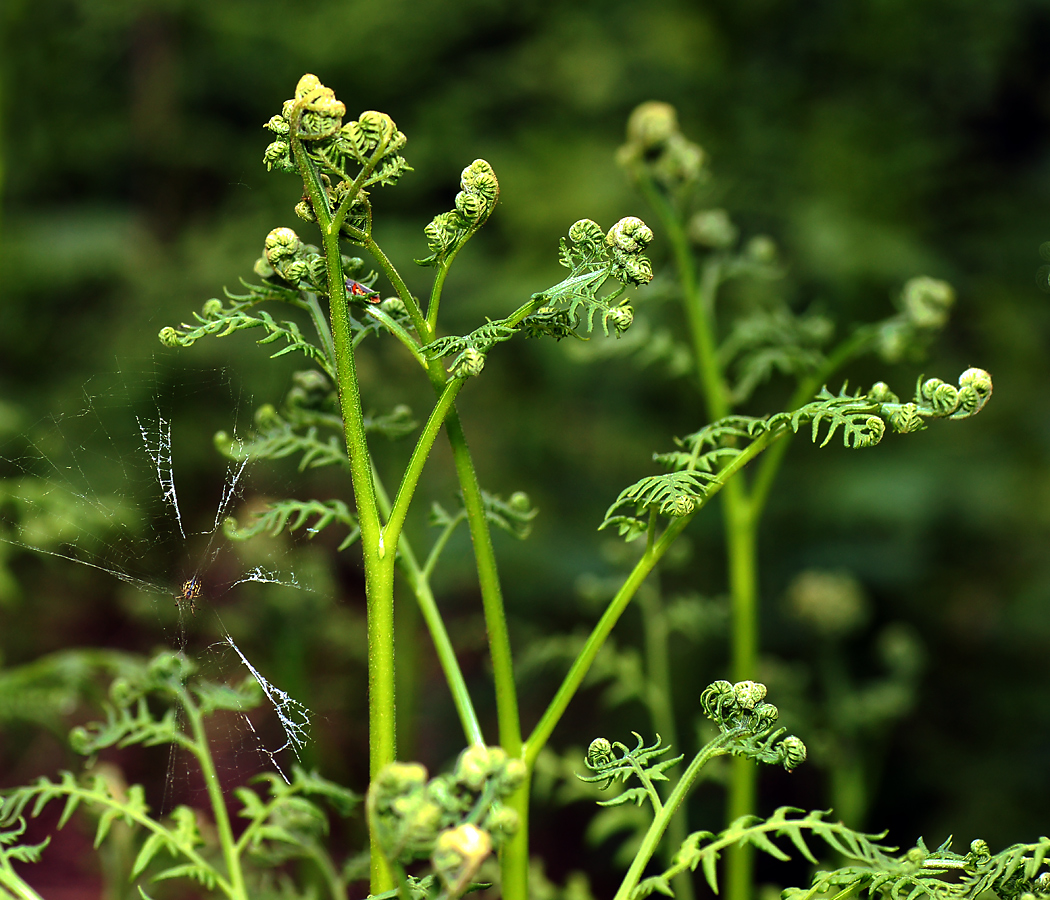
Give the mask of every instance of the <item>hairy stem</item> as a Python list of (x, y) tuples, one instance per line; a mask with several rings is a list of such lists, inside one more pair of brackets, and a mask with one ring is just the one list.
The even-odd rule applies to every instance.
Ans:
[[(324, 186), (297, 133), (302, 110), (300, 105), (290, 124), (293, 156), (307, 191), (320, 227), (327, 268), (331, 323), (338, 393), (360, 529), (365, 573), (365, 588), (367, 605), (370, 775), (373, 779), (382, 768), (396, 758), (396, 728), (393, 607), (393, 553), (385, 560), (382, 545), (383, 538), (372, 478), (372, 469), (364, 425), (364, 419), (353, 351), (348, 302), (342, 270), (339, 231), (334, 225)], [(392, 876), (378, 847), (373, 843), (371, 850), (371, 887), (374, 894), (393, 888)]]
[(392, 553), (396, 547), (416, 487), (437, 436), (465, 379), (454, 378), (447, 381), (432, 412), (417, 442), (405, 471), (386, 524), (382, 532), (383, 542), (380, 549), (381, 554), (387, 546)]
[(368, 235), (363, 242), (364, 247), (370, 253), (390, 282), (404, 304), (418, 335), (427, 344), (431, 337), (431, 329), (422, 314), (419, 305), (396, 268), (372, 237)]
[[(0, 855), (0, 885), (10, 896), (15, 897), (19, 900), (43, 900), (43, 898), (17, 874), (5, 856)], [(0, 897), (6, 897), (5, 893), (0, 893)]]

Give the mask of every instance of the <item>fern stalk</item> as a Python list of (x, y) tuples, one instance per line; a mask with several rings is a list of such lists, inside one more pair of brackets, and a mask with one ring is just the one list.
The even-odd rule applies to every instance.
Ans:
[(184, 686), (180, 686), (178, 694), (181, 705), (190, 725), (193, 741), (187, 745), (198, 761), (212, 808), (217, 834), (226, 866), (229, 883), (228, 896), (240, 900), (248, 900), (238, 845), (234, 837), (223, 794), (222, 785), (215, 767), (200, 711), (188, 694)]
[(607, 607), (600, 620), (595, 626), (552, 700), (527, 740), (523, 757), (530, 769), (571, 701), (604, 643), (621, 615), (651, 571), (690, 522), (722, 489), (732, 484), (733, 477), (746, 465), (786, 433), (786, 425), (762, 433), (719, 471), (717, 479), (711, 482), (703, 498), (691, 513), (674, 518), (661, 535), (649, 545)]
[(649, 861), (654, 854), (668, 826), (690, 792), (703, 766), (713, 758), (727, 753), (726, 745), (733, 739), (732, 733), (723, 733), (703, 747), (694, 758), (672, 791), (663, 807), (657, 810), (653, 820), (613, 900), (628, 900), (640, 880)]
[[(467, 740), (470, 744), (483, 744), (484, 740), (478, 719), (453, 647), (430, 586), (429, 579), (430, 571), (428, 567), (420, 567), (409, 538), (403, 532), (399, 539), (397, 561), (413, 592), (428, 629)], [(388, 516), (392, 505), (379, 477), (374, 472), (374, 480), (378, 504), (383, 515)]]
[[(712, 422), (730, 414), (729, 392), (717, 356), (714, 311), (721, 266), (717, 260), (708, 260), (697, 277), (695, 261), (682, 221), (670, 201), (647, 176), (640, 179), (643, 192), (660, 217), (669, 237), (675, 264), (682, 287), (682, 301), (691, 336), (700, 389)], [(722, 506), (728, 560), (731, 615), (731, 670), (736, 681), (754, 678), (757, 653), (757, 524), (744, 482), (739, 478), (727, 486)], [(752, 811), (756, 790), (757, 769), (744, 759), (735, 759), (732, 765), (727, 805), (729, 822)], [(749, 900), (752, 893), (752, 850), (748, 845), (730, 850), (727, 900)], [(776, 470), (774, 466), (770, 471), (770, 482)]]
[[(327, 269), (332, 337), (339, 400), (362, 541), (367, 609), (369, 710), (369, 771), (372, 778), (396, 757), (396, 722), (394, 664), (393, 592), (393, 552), (385, 560), (382, 545), (383, 537), (373, 482), (358, 380), (353, 352), (348, 302), (341, 262), (339, 226), (333, 219), (321, 180), (298, 135), (298, 123), (303, 108), (300, 100), (298, 115), (293, 117), (291, 132), (291, 150), (320, 227)], [(376, 894), (393, 888), (393, 878), (380, 850), (373, 842), (371, 850), (371, 891)]]
[(5, 900), (12, 897), (18, 900), (45, 900), (38, 893), (19, 876), (5, 856), (0, 852), (0, 899)]
[[(668, 745), (678, 747), (677, 729), (673, 710), (667, 621), (658, 584), (650, 591), (642, 591), (639, 598), (641, 607), (644, 635), (647, 681), (648, 689), (646, 698), (655, 732), (663, 737)], [(669, 825), (669, 845), (673, 848), (682, 844), (688, 834), (688, 824), (684, 805), (673, 816)], [(691, 880), (686, 874), (676, 879), (674, 887), (677, 900), (692, 900), (694, 894)], [(672, 849), (666, 859), (670, 865)]]

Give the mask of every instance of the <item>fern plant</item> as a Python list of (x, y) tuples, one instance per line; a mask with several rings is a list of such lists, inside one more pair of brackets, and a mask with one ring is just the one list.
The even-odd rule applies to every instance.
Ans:
[[(345, 105), (313, 75), (305, 75), (268, 127), (274, 138), (262, 156), (267, 169), (300, 177), (305, 191), (294, 212), (319, 235), (315, 246), (287, 226), (270, 230), (243, 292), (207, 301), (190, 322), (160, 330), (162, 343), (188, 349), (201, 340), (252, 332), (273, 357), (296, 354), (313, 368), (297, 374), (283, 402), (258, 409), (253, 433), (237, 438), (219, 432), (215, 446), (234, 461), (296, 459), (300, 470), (331, 466), (346, 470), (350, 484), (343, 498), (279, 498), (248, 520), (226, 522), (229, 538), (339, 528), (339, 549), (361, 560), (367, 603), (369, 762), (367, 865), (371, 896), (452, 900), (475, 886), (484, 860), (498, 849), (500, 890), (510, 900), (528, 898), (530, 781), (539, 758), (624, 611), (694, 517), (723, 490), (734, 604), (734, 682), (715, 681), (701, 695), (701, 708), (719, 729), (670, 788), (666, 745), (595, 740), (586, 759), (590, 782), (639, 781), (610, 803), (648, 803), (654, 814), (617, 899), (690, 889), (679, 875), (699, 865), (714, 888), (718, 855), (727, 847), (749, 845), (783, 857), (770, 835), (783, 834), (809, 860), (804, 831), (876, 872), (897, 872), (890, 850), (820, 814), (783, 809), (764, 822), (751, 816), (752, 769), (738, 767), (730, 807), (744, 810), (723, 833), (686, 832), (683, 803), (703, 766), (717, 755), (793, 768), (806, 758), (805, 744), (776, 725), (778, 712), (751, 676), (755, 660), (755, 535), (760, 514), (789, 437), (801, 431), (822, 447), (838, 437), (852, 449), (873, 447), (888, 432), (911, 434), (935, 419), (960, 420), (980, 412), (992, 393), (990, 375), (970, 368), (954, 384), (922, 377), (906, 403), (881, 382), (864, 392), (823, 387), (844, 363), (870, 348), (892, 358), (925, 341), (944, 322), (952, 291), (930, 278), (908, 282), (899, 314), (858, 330), (829, 352), (827, 322), (777, 306), (729, 328), (719, 348), (714, 320), (716, 290), (727, 278), (776, 276), (775, 252), (767, 239), (754, 238), (738, 252), (732, 222), (715, 210), (688, 219), (690, 195), (704, 173), (702, 152), (679, 133), (672, 109), (655, 103), (635, 111), (622, 158), (654, 206), (674, 250), (696, 370), (711, 421), (656, 458), (669, 471), (644, 477), (616, 496), (602, 524), (629, 539), (645, 536), (644, 548), (577, 652), (536, 725), (523, 734), (501, 582), (491, 536), (493, 526), (525, 538), (536, 513), (523, 492), (504, 497), (482, 489), (455, 404), (462, 390), (504, 342), (525, 337), (618, 339), (638, 325), (630, 292), (654, 278), (646, 252), (654, 233), (639, 217), (627, 216), (606, 229), (586, 217), (571, 225), (558, 250), (565, 277), (463, 335), (441, 334), (439, 313), (449, 268), (496, 208), (500, 182), (484, 159), (464, 167), (452, 207), (423, 229), (429, 254), (415, 261), (434, 273), (428, 297), (415, 296), (373, 232), (373, 193), (412, 171), (403, 155), (407, 139), (386, 114), (370, 110), (347, 122)], [(19, 844), (25, 820), (54, 799), (66, 800), (61, 825), (82, 805), (99, 815), (98, 843), (117, 819), (141, 830), (130, 877), (186, 878), (233, 900), (265, 895), (272, 887), (248, 874), (248, 856), (270, 870), (294, 856), (313, 860), (331, 897), (344, 897), (355, 868), (340, 870), (323, 850), (324, 819), (317, 797), (346, 813), (355, 795), (298, 769), (286, 783), (274, 775), (234, 793), (245, 828), (236, 833), (213, 763), (204, 722), (216, 710), (242, 712), (274, 691), (241, 655), (253, 678), (233, 688), (196, 680), (185, 657), (169, 653), (132, 667), (112, 684), (104, 722), (74, 731), (73, 746), (90, 755), (127, 744), (173, 744), (195, 757), (208, 790), (208, 814), (180, 807), (167, 822), (152, 816), (139, 789), (118, 790), (101, 774), (44, 779), (3, 796), (0, 882), (13, 896), (34, 897), (11, 863), (39, 858), (41, 847)], [(466, 746), (451, 774), (432, 777), (419, 765), (397, 761), (393, 618), (396, 574), (422, 613), (460, 721)], [(453, 532), (465, 521), (470, 531), (487, 634), (499, 734), (488, 742), (433, 591), (432, 577)], [(380, 339), (400, 348), (436, 397), (420, 424), (405, 406), (376, 414), (362, 397), (357, 358)], [(428, 512), (439, 533), (423, 558), (404, 531), (425, 466), (444, 430), (460, 488), (456, 513), (437, 503)], [(1043, 843), (996, 868), (973, 862), (984, 886), (1004, 891), (1040, 885)], [(747, 416), (736, 409), (774, 371), (795, 376), (795, 396), (780, 413)], [(821, 874), (813, 888), (862, 885), (895, 896), (928, 879), (863, 874), (860, 869)], [(374, 436), (415, 440), (399, 482), (389, 490), (375, 464)], [(666, 845), (667, 871), (642, 880), (660, 846)], [(748, 885), (739, 866), (729, 872), (731, 891), (742, 900)], [(709, 251), (698, 271), (691, 240)], [(759, 468), (747, 486), (742, 473), (753, 460)]]

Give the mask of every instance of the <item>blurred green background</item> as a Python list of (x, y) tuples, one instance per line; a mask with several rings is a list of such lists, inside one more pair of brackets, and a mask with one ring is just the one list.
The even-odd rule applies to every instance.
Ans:
[[(866, 795), (862, 825), (899, 841), (986, 838), (994, 848), (1044, 832), (1050, 784), (1050, 506), (1047, 297), (1037, 283), (1040, 244), (1050, 237), (1050, 3), (1025, 0), (647, 3), (359, 2), (6, 0), (0, 10), (0, 441), (2, 534), (25, 536), (29, 477), (72, 499), (67, 532), (42, 530), (36, 544), (57, 548), (74, 533), (85, 558), (174, 585), (195, 552), (174, 537), (142, 453), (134, 416), (172, 418), (180, 490), (187, 518), (205, 522), (222, 488), (223, 464), (210, 445), (213, 431), (247, 425), (254, 406), (281, 399), (296, 361), (271, 363), (246, 334), (171, 354), (155, 336), (250, 271), (269, 229), (296, 222), (297, 179), (264, 171), (265, 123), (308, 70), (334, 89), (349, 111), (385, 110), (406, 134), (412, 174), (374, 195), (377, 238), (420, 293), (428, 286), (422, 225), (450, 206), (462, 167), (483, 156), (501, 178), (500, 208), (454, 266), (443, 304), (446, 331), (467, 330), (559, 279), (557, 240), (575, 219), (650, 215), (614, 163), (628, 113), (645, 99), (674, 103), (684, 132), (710, 154), (709, 204), (727, 207), (744, 234), (767, 233), (779, 243), (787, 274), (775, 287), (797, 309), (815, 306), (841, 324), (883, 318), (904, 279), (923, 273), (953, 282), (959, 298), (948, 329), (921, 365), (860, 364), (845, 374), (859, 385), (883, 378), (904, 395), (921, 371), (951, 380), (971, 364), (993, 373), (996, 396), (975, 421), (940, 425), (861, 453), (797, 443), (775, 491), (761, 542), (764, 674), (810, 745), (836, 746), (827, 718), (837, 684), (884, 685), (887, 641), (899, 636), (925, 661), (920, 676), (887, 699), (886, 725), (860, 739)], [(688, 376), (618, 358), (583, 362), (565, 344), (502, 344), (459, 403), (485, 488), (505, 494), (523, 488), (542, 510), (527, 543), (498, 539), (517, 652), (592, 623), (599, 608), (577, 586), (615, 571), (615, 553), (594, 529), (619, 489), (654, 470), (649, 455), (705, 421)], [(362, 592), (353, 551), (332, 563), (337, 538), (282, 543), (281, 552), (317, 589), (215, 600), (226, 627), (274, 679), (317, 712), (314, 763), (359, 790), (365, 783)], [(0, 547), (0, 653), (6, 666), (86, 643), (147, 652), (171, 637), (175, 610), (134, 599), (117, 579), (7, 544)], [(674, 675), (687, 753), (700, 689), (725, 673), (721, 525), (713, 507), (690, 528), (691, 557), (665, 576), (669, 590), (696, 592), (709, 612), (693, 641), (675, 640)], [(403, 615), (403, 700), (418, 713), (402, 737), (402, 754), (441, 767), (462, 741), (437, 668), (408, 608)], [(835, 645), (786, 613), (792, 581), (811, 568), (853, 573), (868, 604), (865, 625)], [(468, 672), (494, 734), (468, 542), (461, 534), (438, 585)], [(548, 874), (588, 867), (606, 885), (608, 845), (575, 843), (593, 808), (575, 803), (556, 818), (539, 811), (537, 851), (549, 853)], [(603, 706), (593, 687), (554, 738), (559, 749), (650, 728), (638, 701)], [(404, 400), (423, 412), (428, 388), (397, 352), (369, 347), (362, 364), (367, 405), (379, 411)], [(0, 740), (0, 784), (10, 785), (73, 762), (33, 726), (12, 720)], [(807, 773), (764, 779), (762, 805), (831, 806), (833, 749)], [(293, 468), (256, 474), (245, 503), (269, 496), (346, 496), (330, 471), (298, 478)], [(523, 687), (526, 728), (539, 714), (563, 669), (548, 662)], [(454, 506), (454, 480), (443, 448), (431, 462), (424, 496)], [(718, 791), (709, 786), (693, 812), (693, 828), (718, 825)], [(629, 612), (616, 639), (629, 649), (639, 628)], [(190, 637), (206, 647), (216, 624), (194, 621)], [(159, 779), (148, 763), (129, 763), (131, 777)], [(668, 249), (658, 232), (651, 254), (662, 271)], [(382, 449), (392, 474), (408, 449)], [(422, 517), (409, 530), (420, 545), (429, 540)]]

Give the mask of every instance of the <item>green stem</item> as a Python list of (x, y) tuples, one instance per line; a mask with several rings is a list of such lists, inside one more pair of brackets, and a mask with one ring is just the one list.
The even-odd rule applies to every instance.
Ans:
[(218, 837), (229, 880), (229, 897), (248, 900), (237, 842), (234, 837), (219, 778), (217, 774), (200, 712), (184, 687), (180, 688), (178, 694), (180, 702), (189, 722), (193, 740), (188, 746), (198, 761), (211, 805)]
[(386, 547), (396, 548), (412, 498), (434, 442), (465, 380), (461, 378), (453, 378), (446, 382), (445, 386), (417, 442), (403, 476), (380, 541), (380, 556), (384, 553)]
[[(668, 745), (678, 747), (678, 739), (672, 700), (672, 685), (670, 667), (668, 626), (658, 584), (654, 584), (651, 590), (642, 589), (639, 593), (644, 635), (647, 681), (647, 701), (655, 732), (663, 737)], [(666, 863), (671, 865), (674, 849), (680, 846), (688, 834), (687, 808), (683, 805), (672, 818), (669, 827), (669, 849)], [(694, 893), (691, 878), (683, 872), (674, 883), (675, 897), (679, 900), (692, 900)]]
[[(396, 758), (396, 729), (393, 606), (393, 553), (385, 560), (382, 553), (382, 533), (372, 477), (372, 470), (354, 357), (345, 282), (342, 271), (339, 227), (332, 228), (333, 220), (324, 186), (297, 133), (302, 110), (301, 105), (293, 115), (290, 124), (292, 152), (320, 226), (327, 268), (331, 324), (338, 392), (362, 542), (367, 610), (368, 653), (370, 777), (374, 778), (382, 768)], [(371, 850), (371, 893), (379, 893), (393, 887), (392, 876), (378, 847), (373, 844)]]
[(378, 321), (406, 347), (420, 365), (425, 369), (427, 368), (427, 361), (420, 351), (418, 342), (395, 320), (380, 308), (375, 306), (369, 306), (366, 313)]
[(41, 896), (18, 875), (5, 857), (0, 857), (0, 886), (10, 893), (0, 895), (5, 900), (8, 896), (19, 898), (19, 900), (44, 900)]
[(444, 282), (447, 276), (451, 262), (458, 250), (458, 246), (450, 258), (441, 264), (435, 276), (427, 309), (426, 319), (430, 333), (433, 334), (436, 328), (437, 319)]
[[(493, 668), (500, 746), (512, 758), (521, 758), (523, 750), (512, 657), (499, 574), (480, 487), (460, 419), (453, 406), (446, 419), (446, 430), (463, 496), (464, 507), (472, 539)], [(505, 900), (528, 900), (528, 781), (505, 801), (519, 815), (519, 830), (503, 846), (500, 856), (502, 889)], [(435, 389), (443, 389), (445, 374), (439, 362), (435, 361), (430, 370)]]
[(426, 561), (422, 569), (422, 575), (429, 579), (442, 553), (451, 537), (460, 523), (466, 520), (466, 514), (462, 510), (449, 521), (435, 541), (429, 553)]
[(321, 845), (314, 841), (307, 841), (301, 845), (306, 853), (308, 858), (312, 860), (320, 871), (332, 900), (347, 900), (347, 891), (338, 871), (327, 853)]
[(652, 569), (696, 513), (673, 520), (660, 537), (645, 552), (635, 565), (595, 626), (549, 705), (527, 739), (524, 758), (530, 770), (580, 686), (595, 658), (622, 614)]
[(428, 343), (431, 337), (431, 330), (422, 314), (417, 301), (414, 297), (396, 268), (372, 237), (368, 234), (363, 241), (364, 248), (371, 254), (394, 288), (399, 297), (403, 301), (418, 335), (424, 343)]
[(321, 342), (322, 348), (330, 364), (334, 369), (335, 363), (335, 350), (330, 327), (318, 299), (316, 294), (309, 292), (305, 294), (305, 305), (309, 312), (316, 331)]
[[(412, 589), (429, 632), (464, 731), (464, 735), (470, 744), (485, 743), (478, 718), (468, 691), (451, 642), (430, 586), (428, 569), (420, 567), (408, 537), (402, 532), (398, 545), (397, 562)], [(380, 480), (376, 474), (375, 483), (380, 509), (385, 516), (389, 516), (392, 505)]]
[[(667, 198), (647, 180), (643, 180), (643, 189), (667, 228), (683, 292), (683, 303), (693, 345), (701, 390), (712, 421), (724, 417), (731, 412), (730, 395), (717, 356), (714, 314), (717, 289), (721, 279), (721, 263), (718, 256), (708, 257), (698, 282), (693, 254), (682, 221)], [(745, 483), (738, 481), (728, 485), (723, 504), (723, 517), (727, 548), (731, 605), (732, 652), (731, 669), (737, 681), (753, 677), (756, 660), (758, 624), (756, 534), (757, 522)], [(730, 781), (728, 805), (730, 820), (752, 811), (755, 793), (755, 767), (743, 760), (735, 760)], [(751, 900), (752, 854), (750, 846), (733, 848), (728, 854), (728, 900)]]
[(655, 852), (663, 835), (676, 812), (683, 804), (704, 765), (712, 759), (726, 753), (725, 745), (730, 739), (730, 734), (722, 734), (699, 751), (675, 787), (662, 809), (657, 812), (628, 871), (613, 900), (628, 900), (640, 880), (645, 868)]
[[(868, 325), (856, 330), (851, 336), (840, 343), (828, 356), (821, 367), (799, 383), (786, 408), (792, 411), (809, 401), (833, 374), (870, 347), (877, 334), (876, 330)], [(751, 497), (752, 513), (756, 520), (760, 517), (784, 456), (791, 444), (790, 436), (769, 453), (757, 467), (752, 486)]]
[(514, 680), (512, 657), (501, 586), (490, 531), (485, 513), (483, 500), (473, 463), (459, 417), (454, 407), (446, 419), (446, 429), (453, 453), (455, 465), (463, 494), (464, 506), (473, 542), (489, 642), (495, 687), (500, 744), (511, 757), (520, 756), (522, 748), (516, 689)]
[(523, 759), (531, 767), (581, 684), (587, 672), (618, 619), (649, 573), (693, 518), (725, 487), (732, 484), (732, 478), (753, 459), (785, 434), (785, 425), (775, 430), (764, 432), (720, 470), (717, 480), (708, 485), (705, 497), (689, 515), (674, 518), (659, 538), (648, 547), (610, 603), (602, 617), (592, 631), (551, 702), (528, 738)]

